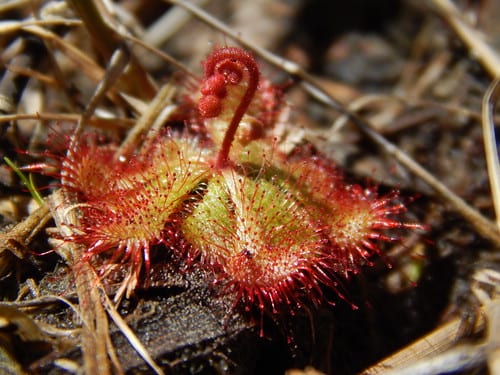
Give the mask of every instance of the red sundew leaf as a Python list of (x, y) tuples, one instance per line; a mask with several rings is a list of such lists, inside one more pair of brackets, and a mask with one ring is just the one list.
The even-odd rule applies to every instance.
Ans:
[(61, 182), (64, 188), (76, 193), (86, 200), (101, 196), (118, 189), (117, 183), (126, 164), (114, 161), (116, 149), (115, 145), (98, 146), (92, 143), (76, 143), (73, 149), (68, 152), (68, 156), (62, 160), (61, 173)]
[(287, 190), (286, 184), (277, 180), (272, 182), (262, 179), (253, 179), (227, 169), (210, 179), (203, 199), (186, 219), (182, 227), (185, 237), (193, 246), (193, 250), (200, 253), (202, 261), (220, 272), (219, 277), (227, 282), (230, 289), (235, 290), (239, 301), (249, 310), (256, 306), (261, 311), (269, 310), (275, 313), (297, 308), (305, 300), (315, 302), (321, 299), (320, 281), (316, 276), (315, 268), (320, 267), (318, 261), (324, 257), (325, 241), (311, 220), (307, 212)]
[(112, 158), (110, 146), (97, 146), (77, 147), (71, 154), (76, 155), (64, 161), (65, 178), (62, 187), (69, 192), (79, 193), (80, 199), (78, 206), (82, 214), (80, 226), (71, 240), (83, 244), (87, 247), (86, 259), (95, 261), (100, 253), (110, 252), (110, 259), (107, 263), (117, 261), (130, 264), (132, 277), (128, 279), (126, 289), (128, 297), (137, 284), (143, 262), (148, 273), (150, 265), (150, 247), (169, 240), (165, 236), (173, 233), (164, 229), (174, 220), (176, 214), (184, 209), (184, 202), (205, 178), (209, 170), (205, 155), (195, 140), (182, 137), (162, 136), (151, 147), (134, 156), (126, 163)]
[(398, 192), (394, 191), (384, 196), (378, 196), (376, 187), (363, 188), (359, 185), (350, 185), (346, 183), (340, 170), (335, 167), (333, 162), (319, 155), (292, 162), (293, 173), (297, 181), (294, 188), (295, 195), (304, 205), (307, 209), (309, 214), (318, 222), (331, 245), (331, 270), (346, 277), (351, 273), (358, 273), (363, 265), (369, 265), (373, 256), (380, 255), (381, 251), (379, 245), (380, 241), (391, 241), (395, 239), (385, 235), (383, 231), (397, 228), (416, 229), (423, 227), (413, 224), (402, 222), (396, 218), (406, 211), (405, 205), (398, 201)]

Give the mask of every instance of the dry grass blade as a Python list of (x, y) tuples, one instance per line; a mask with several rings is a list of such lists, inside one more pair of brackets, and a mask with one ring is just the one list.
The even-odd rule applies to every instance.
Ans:
[[(359, 97), (351, 101), (347, 107), (347, 111), (354, 113), (361, 111), (365, 107), (378, 102), (383, 102), (387, 103), (390, 102), (395, 105), (401, 105), (403, 104), (401, 99), (393, 96), (389, 96), (376, 94), (368, 94)], [(349, 116), (345, 115), (338, 117), (330, 128), (329, 132), (334, 133), (349, 122)]]
[(84, 367), (87, 374), (97, 373), (102, 374), (111, 374), (111, 366), (108, 355), (109, 345), (109, 324), (104, 309), (100, 300), (98, 290), (92, 286), (97, 284), (97, 277), (88, 264), (83, 264), (76, 277), (76, 287), (79, 298), (79, 305), (84, 327), (82, 330), (82, 347), (84, 362)]
[(83, 128), (87, 121), (94, 113), (97, 107), (107, 94), (110, 89), (117, 81), (126, 67), (128, 57), (126, 52), (121, 49), (117, 49), (111, 57), (107, 71), (103, 78), (99, 83), (91, 99), (87, 105), (83, 114), (80, 119), (74, 132), (73, 140)]
[[(99, 279), (88, 263), (82, 263), (81, 258), (82, 249), (65, 242), (58, 251), (64, 251), (64, 257), (68, 260), (74, 259), (73, 265), (75, 268), (76, 288), (79, 299), (79, 313), (83, 321), (82, 338), (81, 336), (85, 373), (90, 374), (112, 374), (110, 360), (112, 360), (115, 370), (119, 373), (123, 373), (111, 340), (109, 336), (109, 325), (105, 311), (107, 311), (115, 323), (127, 338), (131, 344), (157, 374), (163, 374), (162, 370), (156, 365), (147, 351), (120, 316), (107, 296)], [(49, 200), (56, 222), (62, 233), (69, 234), (70, 228), (77, 220), (73, 211), (64, 209), (64, 199), (61, 192), (55, 192)]]
[(50, 76), (36, 71), (31, 69), (9, 64), (6, 67), (8, 71), (18, 75), (23, 75), (39, 81), (45, 84), (52, 86), (56, 86), (57, 82), (54, 78)]
[(103, 304), (106, 310), (111, 318), (123, 334), (127, 339), (131, 345), (144, 360), (151, 368), (155, 373), (159, 375), (163, 375), (164, 371), (157, 365), (147, 350), (127, 324), (118, 312), (113, 304), (105, 292), (102, 292), (102, 296)]
[[(444, 353), (454, 345), (460, 338), (464, 336), (463, 322), (460, 318), (456, 318), (442, 326), (415, 342), (369, 368), (362, 372), (362, 375), (389, 374), (395, 375), (424, 374), (432, 374), (440, 372), (432, 370), (435, 367), (444, 371), (443, 365), (447, 365), (451, 362), (455, 365), (456, 361), (452, 360), (457, 356), (460, 357), (460, 353), (467, 352), (467, 349), (452, 354), (443, 361), (439, 359), (434, 362), (429, 362), (429, 358)], [(479, 319), (473, 329), (475, 333), (480, 332), (484, 329), (485, 323), (483, 319)]]
[(431, 4), (438, 10), (438, 12), (450, 25), (467, 47), (471, 56), (475, 57), (483, 66), (490, 75), (495, 78), (500, 77), (500, 58), (496, 52), (484, 41), (484, 36), (472, 27), (463, 19), (462, 15), (453, 2), (449, 0), (431, 0)]
[(484, 342), (485, 350), (490, 373), (496, 375), (500, 373), (500, 271), (488, 268), (484, 268), (479, 270), (474, 274), (472, 290), (479, 301), (482, 305), (483, 312), (488, 322), (486, 336)]
[[(500, 302), (499, 298), (500, 273), (490, 269), (480, 269), (474, 273), (472, 290), (482, 306), (482, 311), (472, 329), (464, 330), (462, 318), (457, 318), (438, 328), (428, 335), (392, 355), (366, 370), (360, 375), (388, 374), (393, 375), (426, 375), (457, 372), (475, 368), (488, 361), (491, 374), (498, 374), (499, 359)], [(476, 343), (455, 345), (461, 338), (465, 337), (464, 333), (471, 330), (468, 334), (485, 333), (485, 338)]]
[(52, 43), (72, 61), (80, 70), (84, 74), (92, 80), (92, 81), (97, 82), (101, 80), (104, 74), (104, 69), (100, 67), (97, 63), (83, 52), (54, 33), (50, 31), (37, 26), (26, 26), (22, 29), (28, 32)]
[(123, 38), (128, 40), (136, 44), (153, 53), (159, 57), (164, 61), (169, 64), (175, 67), (180, 71), (186, 74), (186, 76), (197, 79), (197, 76), (193, 72), (180, 62), (171, 56), (147, 43), (131, 35), (122, 35)]
[[(128, 134), (126, 139), (122, 143), (116, 154), (116, 157), (124, 156), (128, 157), (137, 146), (141, 136), (145, 134), (153, 125), (163, 110), (171, 104), (171, 100), (176, 89), (170, 84), (167, 84), (162, 87), (141, 116), (137, 121), (135, 126)], [(149, 137), (154, 137), (154, 134), (149, 134)]]
[(81, 26), (81, 21), (77, 20), (31, 20), (27, 21), (0, 21), (0, 34), (8, 34), (17, 32), (23, 29), (36, 26), (36, 27), (49, 26)]
[(31, 0), (7, 0), (0, 4), (0, 13), (3, 13), (17, 8), (21, 8), (26, 5), (30, 3)]
[[(179, 29), (190, 19), (190, 13), (186, 11), (181, 7), (173, 7), (153, 24), (149, 28), (143, 37), (145, 44), (156, 46), (161, 46), (180, 30)], [(195, 0), (195, 4), (202, 7), (209, 0)]]
[(473, 226), (477, 232), (497, 246), (500, 246), (500, 232), (494, 223), (484, 217), (419, 164), (400, 149), (371, 128), (367, 121), (347, 110), (326, 92), (322, 89), (320, 84), (297, 64), (276, 55), (264, 49), (241, 37), (228, 27), (204, 11), (189, 2), (181, 0), (167, 0), (171, 3), (182, 6), (209, 25), (221, 31), (243, 45), (251, 49), (261, 57), (270, 63), (284, 70), (291, 75), (300, 79), (305, 90), (317, 100), (329, 107), (348, 117), (361, 131), (388, 154), (393, 157), (430, 186)]
[[(119, 366), (109, 335), (109, 326), (105, 311), (106, 310), (115, 323), (127, 338), (131, 344), (157, 374), (163, 374), (162, 370), (155, 363), (144, 346), (140, 342), (116, 310), (107, 296), (99, 279), (88, 263), (82, 263), (81, 254), (83, 250), (68, 243), (61, 246), (60, 251), (64, 251), (63, 256), (69, 264), (75, 267), (76, 288), (79, 299), (80, 314), (84, 324), (82, 335), (82, 348), (84, 355), (85, 373), (90, 374), (104, 374), (111, 373), (111, 367), (108, 356), (112, 359), (115, 367)], [(64, 196), (60, 191), (52, 194), (49, 200), (53, 214), (60, 231), (66, 235), (70, 235), (71, 228), (77, 221), (75, 210), (67, 210)]]
[(482, 107), (483, 116), (482, 123), (484, 144), (487, 164), (490, 182), (491, 192), (494, 207), (496, 215), (496, 222), (499, 229), (500, 227), (500, 164), (498, 155), (498, 151), (495, 134), (494, 114), (495, 112), (496, 103), (500, 94), (499, 89), (500, 80), (496, 79), (490, 86), (484, 96)]
[[(38, 120), (47, 121), (49, 120), (58, 122), (71, 122), (76, 123), (82, 120), (81, 119), (82, 115), (78, 114), (70, 113), (34, 113), (30, 114), (22, 114), (0, 115), (0, 122), (5, 122), (23, 120)], [(129, 129), (135, 122), (135, 120), (126, 118), (106, 118), (93, 116), (85, 120), (87, 124), (97, 128), (112, 130)]]
[[(66, 261), (70, 265), (76, 266), (75, 278), (76, 288), (79, 300), (80, 315), (83, 322), (81, 341), (84, 363), (85, 374), (111, 374), (111, 366), (108, 357), (107, 343), (109, 342), (108, 324), (106, 315), (100, 299), (98, 290), (94, 286), (98, 285), (97, 277), (88, 264), (80, 262), (84, 250), (73, 244), (65, 243), (59, 247), (58, 252)], [(67, 201), (60, 191), (52, 194), (48, 199), (52, 214), (61, 234), (70, 236), (72, 232), (70, 228), (77, 223), (77, 219), (75, 210), (66, 210)]]
[[(118, 48), (125, 48), (129, 54), (130, 52), (117, 31), (114, 23), (105, 3), (101, 0), (74, 0), (69, 2), (85, 23), (95, 45), (107, 62)], [(129, 68), (120, 81), (120, 84), (124, 91), (131, 95), (144, 99), (149, 99), (154, 96), (156, 89), (148, 75), (135, 58), (131, 56)]]
[(445, 373), (450, 373), (472, 369), (484, 362), (486, 355), (485, 345), (474, 346), (476, 345), (464, 345), (452, 349), (439, 355), (413, 362), (409, 365), (401, 369), (396, 369), (388, 371), (384, 371), (384, 374), (389, 375), (437, 375)]

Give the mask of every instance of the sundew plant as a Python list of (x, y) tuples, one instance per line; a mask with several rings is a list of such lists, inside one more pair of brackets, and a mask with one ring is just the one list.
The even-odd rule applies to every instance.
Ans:
[(117, 157), (119, 145), (112, 142), (98, 142), (86, 132), (76, 135), (60, 165), (61, 188), (72, 199), (79, 218), (71, 234), (63, 240), (84, 246), (82, 261), (91, 263), (105, 280), (112, 269), (121, 268), (124, 277), (114, 299), (129, 298), (138, 286), (146, 283), (152, 264), (152, 252), (169, 252), (172, 256), (198, 263), (222, 285), (225, 292), (235, 294), (234, 307), (273, 315), (295, 311), (305, 305), (318, 305), (325, 301), (324, 288), (336, 291), (343, 298), (337, 283), (360, 271), (381, 253), (380, 242), (394, 241), (388, 230), (421, 228), (418, 224), (405, 223), (401, 215), (405, 210), (396, 191), (380, 196), (374, 186), (366, 187), (348, 183), (335, 163), (308, 145), (295, 146), (290, 152), (279, 146), (282, 141), (274, 130), (277, 118), (285, 105), (280, 90), (261, 77), (258, 64), (250, 53), (239, 47), (218, 47), (211, 52), (204, 62), (204, 75), (197, 90), (188, 94), (184, 104), (192, 110), (182, 111), (185, 129), (167, 129), (145, 146), (125, 157)]

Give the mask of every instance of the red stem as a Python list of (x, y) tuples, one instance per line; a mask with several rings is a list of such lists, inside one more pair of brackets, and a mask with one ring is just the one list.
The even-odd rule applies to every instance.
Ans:
[(223, 47), (213, 52), (207, 59), (205, 63), (205, 79), (207, 79), (215, 74), (223, 74), (226, 80), (226, 84), (238, 84), (243, 77), (243, 68), (246, 68), (248, 75), (247, 89), (235, 111), (224, 137), (223, 141), (216, 160), (216, 168), (225, 168), (229, 159), (229, 152), (238, 127), (241, 120), (248, 108), (258, 87), (260, 73), (256, 62), (252, 55), (240, 48), (236, 47)]

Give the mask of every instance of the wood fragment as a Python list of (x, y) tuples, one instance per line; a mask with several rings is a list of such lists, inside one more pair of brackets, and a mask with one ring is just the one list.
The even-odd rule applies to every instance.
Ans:
[(10, 260), (13, 260), (7, 254), (11, 254), (20, 259), (25, 259), (28, 254), (28, 247), (34, 238), (46, 225), (51, 218), (51, 217), (48, 205), (44, 204), (36, 210), (25, 219), (9, 230), (0, 234), (0, 278), (11, 272), (11, 264)]

